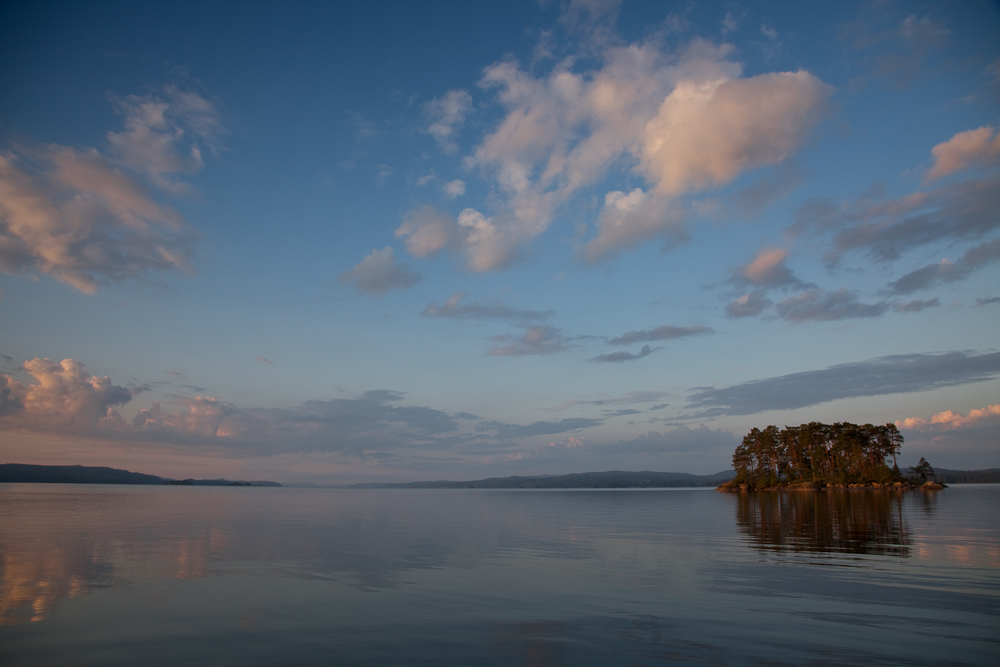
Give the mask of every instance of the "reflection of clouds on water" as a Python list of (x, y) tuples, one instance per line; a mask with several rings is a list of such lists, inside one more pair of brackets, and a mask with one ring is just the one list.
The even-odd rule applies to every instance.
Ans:
[(889, 492), (861, 491), (795, 492), (742, 492), (737, 495), (737, 525), (755, 547), (769, 550), (807, 552), (834, 552), (909, 557), (911, 550), (910, 530), (903, 516), (901, 494)]
[(15, 550), (4, 546), (0, 584), (0, 625), (6, 625), (27, 621), (35, 622), (43, 620), (51, 614), (58, 599), (89, 594), (92, 585), (99, 585), (104, 577), (100, 568), (84, 549), (69, 551), (56, 545), (36, 544), (22, 546)]

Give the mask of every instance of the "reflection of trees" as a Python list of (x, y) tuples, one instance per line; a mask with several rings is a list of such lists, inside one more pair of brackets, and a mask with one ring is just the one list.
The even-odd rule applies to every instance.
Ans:
[(910, 552), (910, 532), (902, 516), (902, 496), (897, 493), (872, 491), (828, 492), (759, 492), (738, 494), (737, 524), (758, 548), (786, 551), (839, 552), (907, 557)]

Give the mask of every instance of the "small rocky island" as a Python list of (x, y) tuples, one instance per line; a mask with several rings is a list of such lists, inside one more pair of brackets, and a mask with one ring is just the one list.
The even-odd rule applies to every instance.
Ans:
[(933, 469), (923, 456), (907, 477), (900, 470), (896, 461), (904, 439), (894, 424), (879, 426), (869, 424), (859, 425), (845, 422), (830, 424), (812, 423), (781, 429), (773, 425), (763, 429), (754, 428), (744, 438), (733, 454), (734, 478), (718, 487), (722, 491), (855, 489), (942, 490), (946, 485), (937, 482)]

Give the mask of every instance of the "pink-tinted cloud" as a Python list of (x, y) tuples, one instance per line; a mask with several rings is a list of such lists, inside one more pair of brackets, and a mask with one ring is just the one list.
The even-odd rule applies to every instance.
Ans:
[(966, 417), (950, 409), (934, 414), (929, 420), (916, 417), (912, 417), (896, 421), (896, 426), (901, 429), (916, 430), (924, 430), (936, 427), (947, 429), (953, 429), (973, 425), (988, 420), (1000, 417), (1000, 404), (978, 409), (972, 409)]
[(110, 378), (91, 376), (86, 372), (83, 364), (72, 359), (55, 362), (46, 358), (35, 358), (23, 364), (23, 369), (35, 378), (36, 383), (25, 385), (6, 374), (0, 374), (0, 420), (4, 425), (32, 430), (91, 433), (99, 429), (116, 429), (125, 425), (115, 408), (132, 400), (133, 391), (125, 387), (112, 384)]
[(176, 193), (187, 188), (175, 176), (194, 173), (202, 167), (201, 149), (215, 150), (214, 139), (221, 130), (213, 106), (198, 95), (167, 86), (160, 94), (117, 100), (126, 125), (124, 131), (108, 133), (109, 149), (106, 155), (95, 149), (79, 149), (58, 145), (27, 147), (19, 153), (0, 154), (0, 270), (14, 274), (43, 272), (90, 295), (103, 283), (144, 277), (152, 271), (190, 270), (194, 235), (176, 211), (155, 201), (142, 180)]
[(977, 129), (957, 133), (950, 139), (933, 147), (932, 151), (936, 164), (925, 174), (924, 181), (928, 182), (975, 166), (985, 166), (1000, 161), (1000, 134), (996, 133), (992, 126), (984, 126)]

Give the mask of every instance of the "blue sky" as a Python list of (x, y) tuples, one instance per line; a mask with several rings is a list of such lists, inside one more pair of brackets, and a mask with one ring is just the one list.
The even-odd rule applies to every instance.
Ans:
[(589, 1), (581, 2), (278, 4), (258, 3), (5, 3), (0, 10), (0, 365), (0, 458), (14, 462), (110, 465), (163, 475), (324, 482), (478, 477), (617, 469), (713, 472), (726, 468), (733, 448), (750, 427), (812, 421), (897, 422), (906, 438), (903, 460), (954, 468), (1000, 467), (1000, 234), (1000, 11), (995, 3), (678, 3)]

